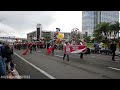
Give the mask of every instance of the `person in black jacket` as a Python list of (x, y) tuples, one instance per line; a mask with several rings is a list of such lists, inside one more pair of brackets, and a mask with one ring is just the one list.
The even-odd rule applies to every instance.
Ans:
[(47, 43), (47, 50), (50, 46), (50, 43)]
[(114, 43), (113, 41), (110, 47), (110, 48), (112, 51), (112, 60), (115, 61), (115, 57), (116, 47), (116, 42), (114, 40)]
[(4, 58), (8, 59), (4, 62), (6, 62), (6, 66), (9, 73), (10, 72), (13, 70), (14, 66), (13, 62), (12, 61), (12, 55), (13, 53), (9, 46), (10, 45), (5, 45), (4, 54)]

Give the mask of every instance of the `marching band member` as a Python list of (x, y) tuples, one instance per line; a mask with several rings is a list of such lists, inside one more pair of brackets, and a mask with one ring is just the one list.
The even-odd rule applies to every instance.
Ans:
[(64, 47), (64, 52), (63, 61), (65, 58), (67, 54), (67, 61), (69, 61), (69, 54), (70, 50), (69, 45), (71, 45), (67, 42), (65, 42)]

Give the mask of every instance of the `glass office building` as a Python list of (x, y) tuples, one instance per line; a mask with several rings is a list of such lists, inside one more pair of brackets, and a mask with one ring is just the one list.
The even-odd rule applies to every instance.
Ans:
[(88, 34), (86, 35), (90, 36), (93, 34), (94, 28), (95, 30), (96, 25), (102, 22), (110, 22), (119, 21), (119, 11), (83, 11), (82, 14), (82, 30), (83, 34)]

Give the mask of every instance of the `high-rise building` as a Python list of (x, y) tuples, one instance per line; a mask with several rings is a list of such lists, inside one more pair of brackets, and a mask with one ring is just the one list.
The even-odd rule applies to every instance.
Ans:
[(38, 41), (39, 41), (39, 40), (41, 37), (42, 25), (41, 24), (37, 24), (37, 28), (36, 26), (37, 30), (36, 35), (38, 37), (36, 37)]
[(102, 22), (110, 22), (119, 21), (119, 11), (83, 11), (82, 14), (82, 33), (87, 35), (90, 36), (92, 35), (94, 30), (96, 27), (96, 25)]

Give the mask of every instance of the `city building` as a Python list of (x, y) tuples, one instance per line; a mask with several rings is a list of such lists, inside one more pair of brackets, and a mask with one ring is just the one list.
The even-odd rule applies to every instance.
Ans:
[[(40, 23), (38, 26), (37, 24), (36, 30), (31, 32), (27, 34), (27, 40), (29, 41), (33, 41), (35, 37), (36, 39), (37, 40), (41, 40), (39, 39), (45, 38), (47, 40), (55, 39), (54, 38), (55, 31), (46, 30), (42, 30), (42, 26)], [(64, 40), (70, 40), (70, 32), (60, 32), (64, 34)]]
[[(55, 38), (54, 37), (55, 32), (53, 31), (44, 30), (42, 31), (41, 32), (41, 38), (40, 36), (41, 39), (44, 38), (48, 40)], [(36, 38), (36, 30), (27, 34), (27, 39), (28, 41), (32, 41), (35, 36)], [(68, 40), (69, 42), (70, 38), (70, 32), (60, 32), (64, 34), (64, 40)]]
[(52, 32), (50, 31), (44, 30), (40, 32), (41, 34), (42, 35), (37, 37), (37, 35), (36, 30), (27, 34), (27, 40), (31, 41), (35, 38), (39, 40), (43, 38), (43, 37), (47, 39), (51, 39), (52, 37)]
[(92, 35), (94, 30), (96, 27), (96, 25), (102, 22), (110, 22), (119, 21), (119, 11), (83, 11), (82, 14), (82, 33), (88, 36), (91, 36)]

